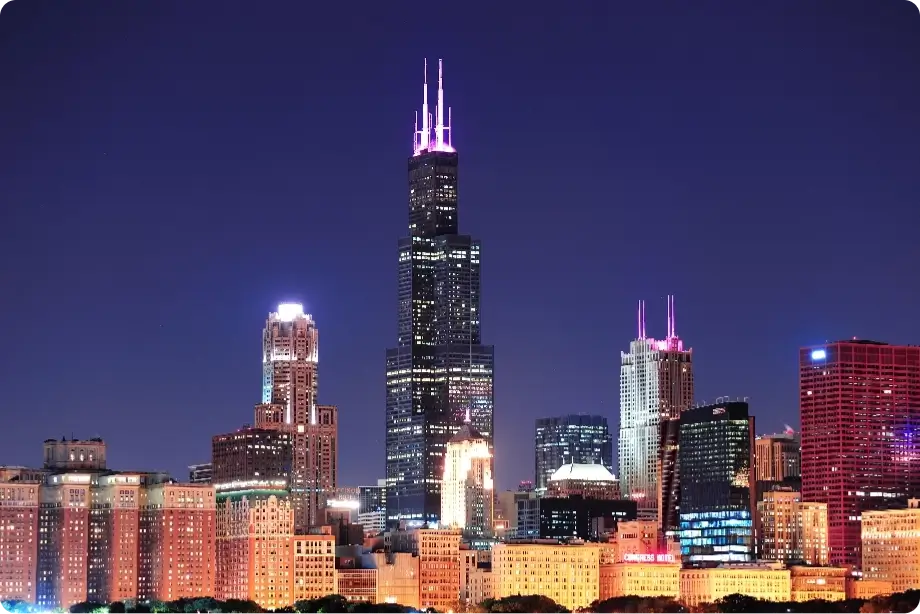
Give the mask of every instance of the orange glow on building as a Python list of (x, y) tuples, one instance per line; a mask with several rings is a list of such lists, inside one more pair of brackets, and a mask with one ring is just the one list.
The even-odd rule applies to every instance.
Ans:
[(37, 580), (37, 561), (38, 557), (37, 540), (39, 521), (39, 482), (0, 483), (0, 562), (0, 600), (20, 600), (32, 603), (36, 602)]
[(43, 608), (66, 608), (76, 603), (86, 601), (88, 596), (87, 576), (89, 549), (89, 513), (91, 502), (90, 488), (92, 476), (84, 472), (51, 476), (40, 490), (40, 502), (38, 544), (38, 585), (37, 604)]
[(292, 559), (291, 567), (293, 573), (292, 602), (308, 599), (314, 599), (337, 593), (335, 562), (335, 537), (330, 534), (311, 534), (293, 536)]

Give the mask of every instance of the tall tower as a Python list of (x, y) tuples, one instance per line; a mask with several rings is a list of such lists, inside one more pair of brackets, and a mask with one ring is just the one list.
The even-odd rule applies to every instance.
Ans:
[(279, 305), (278, 310), (269, 314), (263, 333), (263, 369), (262, 404), (256, 407), (256, 426), (263, 429), (278, 429), (290, 432), (293, 437), (293, 449), (289, 488), (295, 515), (294, 522), (296, 531), (304, 535), (321, 517), (320, 512), (328, 495), (336, 487), (337, 473), (337, 407), (317, 405), (318, 330), (311, 316), (304, 313), (302, 305), (288, 303)]
[(886, 343), (853, 339), (799, 350), (802, 501), (826, 503), (828, 507), (830, 563), (836, 565), (861, 565), (861, 535), (860, 518), (863, 511), (905, 505), (908, 498), (920, 496), (920, 347), (890, 345)]
[(399, 240), (397, 346), (387, 350), (386, 441), (387, 516), (390, 521), (405, 521), (410, 527), (438, 521), (441, 509), (440, 490), (447, 442), (460, 429), (468, 412), (471, 426), (488, 440), (491, 449), (493, 440), (493, 347), (480, 344), (480, 242), (467, 235), (458, 234), (458, 154), (452, 145), (449, 108), (446, 125), (441, 64), (439, 60), (437, 105), (433, 117), (428, 108), (427, 61), (421, 118), (417, 117), (412, 156), (408, 160), (408, 198), (409, 236)]
[(660, 492), (659, 466), (667, 467), (669, 462), (661, 463), (662, 444), (671, 450), (670, 442), (662, 441), (662, 422), (677, 418), (693, 404), (694, 388), (691, 349), (685, 349), (676, 332), (673, 296), (668, 296), (667, 334), (664, 340), (656, 340), (645, 336), (645, 301), (638, 302), (638, 338), (631, 342), (629, 353), (621, 352), (620, 394), (619, 469), (623, 496), (637, 501), (640, 517), (664, 519), (665, 514), (659, 512), (659, 500), (666, 502), (669, 497), (662, 497)]
[(441, 496), (441, 523), (449, 527), (462, 529), (465, 533), (479, 536), (490, 535), (492, 530), (494, 497), (492, 467), (492, 455), (490, 449), (490, 442), (467, 424), (462, 427), (451, 439), (447, 445), (446, 457)]

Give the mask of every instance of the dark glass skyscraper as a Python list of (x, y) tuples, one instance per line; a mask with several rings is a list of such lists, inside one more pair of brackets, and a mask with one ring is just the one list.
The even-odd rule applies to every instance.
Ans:
[(601, 464), (612, 471), (612, 437), (609, 431), (607, 418), (596, 415), (568, 415), (564, 416), (537, 419), (535, 429), (535, 484), (537, 488), (546, 488), (550, 476), (563, 465), (572, 463), (579, 464)]
[(736, 401), (698, 407), (683, 412), (680, 417), (678, 458), (680, 489), (680, 543), (683, 563), (695, 566), (707, 566), (731, 562), (748, 562), (754, 559), (753, 513), (756, 509), (753, 465), (754, 439), (754, 417), (750, 416), (747, 402)]
[(480, 344), (480, 242), (458, 231), (458, 155), (450, 142), (450, 122), (444, 123), (443, 91), (439, 61), (438, 99), (433, 119), (428, 109), (426, 73), (420, 130), (416, 124), (414, 151), (408, 162), (409, 236), (398, 241), (398, 346), (387, 350), (386, 450), (387, 514), (389, 520), (402, 520), (411, 526), (437, 521), (440, 514), (440, 489), (446, 444), (468, 416), (472, 427), (493, 442), (493, 347)]

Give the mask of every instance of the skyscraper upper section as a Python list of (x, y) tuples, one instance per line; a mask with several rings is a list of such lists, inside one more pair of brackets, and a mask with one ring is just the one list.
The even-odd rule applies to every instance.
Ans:
[(458, 204), (458, 155), (451, 143), (450, 111), (444, 105), (442, 73), (439, 61), (437, 104), (432, 115), (428, 103), (427, 63), (421, 115), (416, 122), (413, 153), (408, 162), (408, 236), (398, 241), (397, 325), (397, 346), (387, 350), (386, 452), (388, 518), (415, 524), (437, 521), (440, 514), (440, 486), (447, 443), (469, 415), (470, 424), (491, 443), (493, 434), (493, 346), (482, 345), (480, 319), (480, 241), (459, 233)]
[(638, 314), (638, 338), (630, 343), (630, 351), (621, 353), (620, 392), (619, 471), (623, 496), (637, 501), (641, 516), (659, 516), (659, 459), (661, 451), (661, 421), (677, 418), (693, 404), (694, 386), (691, 349), (686, 349), (676, 332), (673, 297), (669, 296), (667, 334), (664, 340), (657, 340), (646, 336), (644, 301), (640, 301)]

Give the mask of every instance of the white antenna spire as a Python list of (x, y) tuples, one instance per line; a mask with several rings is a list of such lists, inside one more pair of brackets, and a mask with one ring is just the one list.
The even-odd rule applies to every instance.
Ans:
[(435, 137), (435, 147), (440, 149), (444, 142), (444, 118), (443, 85), (443, 79), (442, 60), (438, 59), (438, 88), (436, 112)]
[(423, 125), (422, 123), (420, 149), (428, 149), (430, 146), (430, 138), (431, 116), (428, 109), (428, 95), (427, 72), (427, 59), (425, 59), (424, 66), (425, 75), (424, 75), (423, 98), (422, 117)]

